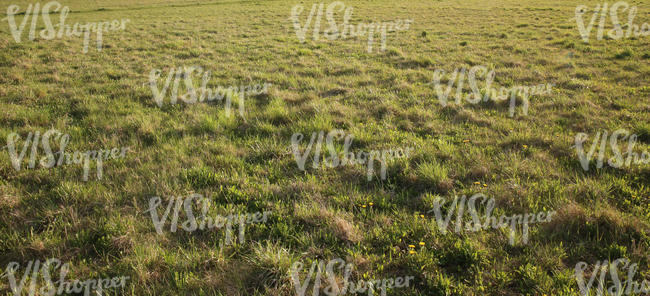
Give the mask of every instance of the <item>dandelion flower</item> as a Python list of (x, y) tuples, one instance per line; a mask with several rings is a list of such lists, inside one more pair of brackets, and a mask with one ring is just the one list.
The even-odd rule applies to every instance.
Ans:
[(487, 187), (488, 185), (487, 184), (483, 184), (483, 187)]
[(477, 181), (473, 183), (476, 185), (480, 185), (481, 183)]
[(523, 148), (526, 149), (528, 148), (528, 145), (523, 145)]
[(421, 246), (425, 246), (425, 242), (420, 242), (419, 245)]
[(366, 207), (365, 203), (363, 206), (362, 204), (362, 208), (366, 208)]
[(373, 206), (375, 204), (371, 202), (370, 201), (369, 206)]
[(425, 216), (421, 214), (420, 216), (421, 218), (425, 218)]
[(415, 246), (413, 245), (409, 245), (409, 248), (415, 248)]
[(416, 251), (412, 250), (409, 250), (409, 254), (416, 254)]
[(471, 141), (467, 139), (462, 141), (464, 142), (462, 143), (467, 143)]

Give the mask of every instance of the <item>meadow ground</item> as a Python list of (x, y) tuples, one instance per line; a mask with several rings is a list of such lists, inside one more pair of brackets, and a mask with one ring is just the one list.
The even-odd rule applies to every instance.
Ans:
[[(124, 30), (105, 32), (101, 52), (91, 46), (85, 54), (81, 37), (56, 38), (14, 41), (6, 17), (0, 24), (0, 157), (0, 293), (11, 293), (6, 268), (11, 261), (21, 263), (20, 277), (28, 261), (56, 258), (71, 265), (67, 280), (129, 276), (125, 289), (109, 290), (108, 295), (296, 295), (290, 271), (294, 262), (304, 262), (303, 280), (312, 262), (341, 258), (354, 265), (351, 281), (413, 276), (410, 287), (388, 290), (388, 295), (580, 295), (574, 272), (577, 263), (627, 258), (638, 265), (637, 280), (650, 277), (650, 165), (642, 164), (583, 170), (574, 145), (577, 133), (588, 133), (590, 141), (598, 132), (622, 129), (638, 135), (637, 151), (650, 150), (650, 36), (582, 41), (575, 19), (576, 5), (594, 6), (603, 2), (539, 0), (346, 1), (345, 6), (355, 8), (350, 23), (413, 19), (408, 30), (388, 33), (385, 52), (377, 45), (368, 53), (366, 39), (313, 40), (310, 29), (303, 44), (289, 19), (296, 4), (306, 7), (299, 21), (304, 22), (313, 2), (278, 1), (76, 0), (61, 2), (71, 9), (66, 23), (130, 19)], [(506, 104), (495, 101), (440, 105), (433, 82), (434, 70), (481, 66), (495, 71), (494, 86), (554, 84), (551, 93), (531, 96), (527, 115), (517, 110), (511, 118)], [(266, 221), (246, 226), (244, 240), (227, 245), (224, 229), (182, 231), (157, 233), (148, 210), (152, 196), (162, 197), (160, 216), (169, 198), (198, 193), (212, 201), (212, 214), (271, 212)], [(245, 116), (240, 116), (236, 99), (229, 117), (223, 102), (184, 103), (157, 105), (149, 82), (152, 69), (162, 69), (160, 84), (171, 68), (199, 66), (212, 72), (209, 86), (271, 83), (266, 93), (245, 97)], [(409, 157), (389, 161), (385, 181), (377, 176), (368, 181), (362, 164), (315, 169), (308, 155), (305, 172), (299, 169), (291, 147), (292, 134), (303, 133), (302, 150), (313, 132), (334, 130), (355, 135), (350, 150), (363, 151), (412, 147)], [(478, 193), (494, 199), (496, 216), (557, 211), (551, 222), (531, 225), (526, 244), (520, 236), (511, 244), (507, 229), (440, 231), (433, 209), (436, 197), (471, 196)], [(105, 161), (101, 180), (92, 163), (88, 181), (84, 181), (82, 164), (28, 168), (29, 152), (18, 171), (13, 167), (8, 146), (11, 133), (19, 133), (18, 152), (29, 133), (54, 129), (69, 135), (68, 152), (129, 146), (126, 156)], [(638, 8), (635, 24), (650, 23), (650, 1), (629, 1)], [(23, 12), (28, 3), (0, 0), (0, 9), (16, 3)], [(342, 139), (335, 148), (343, 151)]]

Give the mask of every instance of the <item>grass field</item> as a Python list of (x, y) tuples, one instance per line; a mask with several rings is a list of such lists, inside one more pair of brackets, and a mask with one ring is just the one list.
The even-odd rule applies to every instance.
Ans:
[[(350, 23), (413, 20), (408, 30), (388, 33), (385, 52), (377, 43), (369, 53), (366, 38), (312, 40), (310, 31), (302, 44), (290, 20), (292, 8), (299, 3), (305, 7), (299, 21), (304, 22), (314, 2), (282, 1), (73, 0), (60, 2), (71, 9), (66, 24), (129, 19), (124, 30), (105, 32), (101, 52), (92, 45), (83, 53), (83, 37), (27, 40), (27, 28), (20, 43), (13, 39), (6, 17), (0, 24), (0, 147), (0, 285), (0, 293), (12, 294), (5, 267), (12, 262), (20, 263), (19, 277), (28, 261), (56, 258), (71, 265), (67, 280), (129, 276), (125, 288), (105, 291), (109, 295), (297, 295), (290, 271), (296, 261), (306, 265), (301, 282), (312, 262), (341, 258), (354, 265), (351, 281), (414, 276), (410, 287), (389, 290), (387, 295), (581, 295), (573, 273), (577, 263), (627, 258), (638, 264), (637, 281), (650, 278), (650, 164), (583, 170), (574, 146), (577, 133), (588, 133), (587, 149), (598, 132), (622, 129), (638, 135), (637, 152), (650, 151), (650, 36), (617, 39), (607, 38), (582, 42), (574, 11), (579, 4), (592, 8), (603, 2), (578, 0), (468, 0), (346, 1), (344, 6), (355, 8)], [(489, 102), (440, 105), (432, 80), (435, 69), (453, 70), (481, 65), (495, 71), (494, 87), (553, 84), (551, 93), (531, 96), (528, 112), (509, 116), (507, 103)], [(506, 229), (440, 232), (433, 210), (435, 198), (478, 194), (495, 199), (497, 216), (557, 211), (551, 222), (531, 225), (527, 243), (510, 243)], [(198, 193), (212, 201), (214, 214), (270, 212), (265, 222), (246, 226), (245, 240), (226, 245), (224, 229), (156, 232), (150, 213), (150, 199), (158, 195), (163, 201), (160, 214), (170, 198)], [(298, 168), (291, 146), (292, 134), (303, 133), (302, 150), (313, 133), (334, 131), (355, 135), (350, 150), (363, 151), (412, 147), (411, 155), (387, 162), (387, 178), (366, 178), (366, 167), (358, 165), (313, 169), (311, 154), (303, 171)], [(184, 103), (157, 105), (149, 83), (151, 70), (161, 69), (159, 88), (170, 69), (193, 66), (211, 71), (210, 87), (270, 83), (266, 93), (244, 97), (244, 117), (238, 113), (240, 101), (235, 99), (229, 116), (223, 102)], [(16, 171), (7, 147), (11, 133), (19, 134), (18, 151), (30, 131), (44, 133), (52, 128), (69, 135), (68, 152), (129, 147), (124, 157), (104, 161), (101, 180), (96, 175), (96, 164), (91, 164), (88, 180), (83, 181), (84, 167), (78, 164), (28, 168), (29, 152)], [(635, 24), (650, 23), (650, 1), (629, 1), (638, 8)], [(24, 11), (28, 2), (0, 0), (3, 17), (12, 3)], [(335, 148), (343, 151), (342, 139)]]

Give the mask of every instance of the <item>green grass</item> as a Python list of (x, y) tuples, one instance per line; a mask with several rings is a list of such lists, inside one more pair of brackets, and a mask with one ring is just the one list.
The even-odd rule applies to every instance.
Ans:
[[(639, 135), (638, 151), (650, 150), (649, 37), (582, 41), (573, 16), (576, 5), (596, 6), (597, 1), (526, 0), (466, 1), (349, 1), (345, 5), (355, 7), (351, 23), (414, 19), (409, 30), (388, 34), (388, 50), (368, 53), (366, 39), (299, 41), (288, 18), (295, 1), (242, 1), (120, 0), (74, 0), (63, 3), (71, 8), (68, 23), (130, 18), (125, 30), (105, 33), (103, 50), (82, 54), (82, 37), (14, 42), (5, 19), (0, 24), (0, 146), (5, 146), (8, 134), (56, 129), (71, 135), (70, 151), (129, 146), (131, 150), (124, 159), (104, 163), (104, 179), (83, 182), (81, 165), (14, 171), (5, 147), (0, 153), (0, 269), (10, 263), (55, 257), (73, 265), (68, 280), (130, 275), (125, 295), (296, 295), (288, 274), (292, 262), (342, 258), (355, 264), (353, 279), (416, 276), (413, 287), (390, 291), (396, 295), (578, 295), (578, 286), (572, 277), (575, 263), (626, 257), (637, 263), (647, 279), (650, 260), (650, 170), (649, 165), (582, 171), (573, 145), (576, 134), (623, 128)], [(157, 235), (147, 210), (149, 197), (185, 196), (197, 192), (213, 200), (219, 213), (273, 211), (267, 223), (247, 227), (245, 243), (220, 247), (224, 232), (170, 233)], [(509, 246), (507, 233), (495, 230), (440, 234), (432, 217), (419, 217), (432, 208), (434, 196), (472, 195), (478, 191), (495, 198), (500, 215), (556, 210), (553, 222), (533, 225), (528, 244)], [(222, 102), (157, 106), (147, 82), (150, 70), (195, 65), (213, 72), (209, 86), (272, 83), (268, 94), (248, 98), (245, 120), (235, 110), (226, 118)], [(395, 147), (414, 147), (411, 157), (390, 162), (387, 180), (367, 180), (362, 165), (313, 170), (309, 158), (306, 172), (299, 171), (290, 149), (291, 134), (341, 129), (354, 136), (352, 151), (367, 151)], [(440, 105), (431, 83), (435, 69), (469, 68), (483, 64), (497, 73), (493, 87), (555, 83), (552, 94), (531, 97), (528, 115), (508, 116), (507, 104)], [(650, 22), (650, 4), (634, 0), (640, 11), (634, 23)], [(0, 278), (0, 293), (9, 292), (7, 277)], [(408, 244), (427, 243), (409, 255)], [(2, 11), (16, 0), (0, 0)]]

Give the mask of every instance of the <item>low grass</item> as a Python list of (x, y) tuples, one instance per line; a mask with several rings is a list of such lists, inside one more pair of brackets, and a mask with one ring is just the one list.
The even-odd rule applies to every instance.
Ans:
[[(92, 47), (83, 55), (81, 37), (14, 42), (5, 19), (0, 24), (0, 146), (0, 242), (0, 265), (55, 257), (72, 265), (68, 280), (130, 275), (126, 289), (118, 293), (132, 295), (294, 295), (289, 273), (292, 262), (343, 258), (356, 264), (353, 279), (415, 276), (413, 286), (390, 291), (388, 295), (579, 295), (573, 275), (575, 263), (626, 257), (640, 264), (640, 275), (648, 276), (650, 257), (650, 168), (648, 164), (583, 172), (573, 147), (575, 134), (623, 128), (639, 135), (639, 151), (650, 150), (649, 37), (582, 41), (573, 16), (576, 5), (596, 6), (596, 1), (525, 0), (469, 1), (354, 1), (344, 3), (355, 8), (351, 23), (413, 19), (410, 30), (389, 34), (387, 51), (366, 52), (366, 40), (310, 40), (300, 43), (288, 18), (295, 1), (276, 1), (88, 0), (71, 0), (68, 23), (130, 18), (126, 30), (106, 33), (102, 52)], [(273, 211), (267, 223), (247, 227), (245, 242), (223, 247), (224, 232), (208, 231), (157, 234), (147, 211), (150, 197), (186, 196), (196, 192), (210, 198), (220, 212)], [(435, 196), (450, 197), (479, 193), (495, 198), (498, 214), (513, 214), (556, 210), (556, 220), (532, 227), (528, 243), (510, 246), (506, 232), (494, 230), (440, 234), (430, 210)], [(148, 83), (150, 70), (197, 65), (212, 71), (212, 83), (224, 86), (271, 82), (268, 94), (246, 100), (246, 116), (225, 115), (223, 103), (156, 105)], [(532, 97), (528, 114), (509, 117), (506, 105), (486, 103), (441, 106), (431, 84), (434, 70), (477, 66), (483, 64), (496, 71), (496, 86), (556, 84), (551, 94)], [(84, 182), (80, 165), (14, 170), (5, 145), (10, 133), (44, 132), (52, 127), (70, 135), (69, 151), (129, 146), (131, 150), (124, 159), (105, 162), (103, 179)], [(368, 151), (394, 147), (414, 147), (410, 157), (389, 163), (387, 180), (367, 180), (363, 166), (316, 169), (299, 170), (291, 152), (291, 136), (335, 129), (354, 135), (352, 149)], [(640, 11), (634, 23), (650, 22), (648, 2), (633, 1)], [(10, 293), (7, 279), (1, 278), (0, 291)], [(16, 1), (0, 0), (0, 9)], [(416, 245), (416, 254), (409, 254), (410, 244)]]

